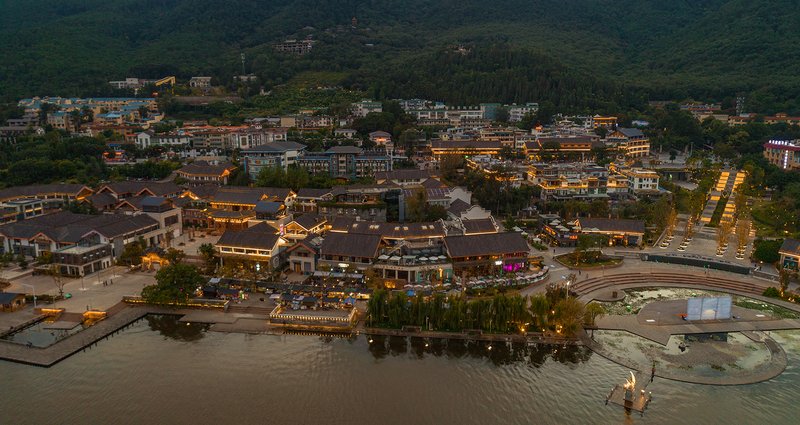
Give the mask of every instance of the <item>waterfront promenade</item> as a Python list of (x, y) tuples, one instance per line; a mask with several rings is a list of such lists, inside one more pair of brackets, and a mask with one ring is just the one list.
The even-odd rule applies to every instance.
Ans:
[(48, 347), (43, 348), (28, 346), (3, 340), (0, 340), (0, 358), (6, 360), (38, 366), (48, 367), (82, 350), (89, 348), (102, 339), (111, 335), (148, 314), (160, 312), (158, 308), (133, 308), (120, 303), (120, 307), (115, 311), (110, 311), (109, 317), (82, 331), (63, 339)]
[[(755, 311), (734, 306), (732, 319), (688, 322), (681, 317), (686, 301), (677, 300), (667, 301), (654, 301), (645, 305), (637, 315), (606, 315), (597, 319), (595, 330), (606, 331), (613, 330), (626, 332), (666, 346), (673, 335), (724, 333), (738, 332), (769, 351), (769, 360), (755, 370), (736, 371), (719, 376), (705, 376), (693, 372), (690, 364), (684, 370), (657, 368), (655, 376), (678, 381), (712, 385), (741, 385), (765, 381), (780, 375), (787, 367), (787, 357), (782, 347), (768, 335), (768, 331), (800, 329), (800, 320), (775, 318)], [(800, 305), (762, 296), (762, 291), (772, 284), (752, 277), (723, 272), (708, 273), (698, 269), (696, 274), (683, 271), (668, 271), (662, 266), (651, 272), (618, 273), (588, 277), (573, 284), (570, 289), (585, 303), (594, 300), (607, 301), (624, 299), (624, 289), (651, 287), (673, 287), (736, 294), (779, 306), (800, 313)], [(650, 368), (650, 364), (639, 364), (629, 356), (621, 355), (618, 350), (595, 341), (590, 329), (580, 335), (582, 343), (598, 354), (614, 362), (638, 371), (645, 372)]]

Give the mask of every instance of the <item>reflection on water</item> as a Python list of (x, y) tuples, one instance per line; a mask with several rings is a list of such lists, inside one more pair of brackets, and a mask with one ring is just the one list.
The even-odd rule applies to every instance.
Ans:
[(752, 423), (776, 425), (796, 423), (796, 401), (800, 393), (800, 333), (774, 335), (785, 345), (790, 365), (782, 376), (767, 383), (730, 387), (711, 387), (657, 379), (650, 387), (656, 397), (644, 417), (625, 415), (621, 408), (603, 405), (607, 392), (628, 375), (628, 370), (579, 347), (530, 346), (515, 344), (484, 343), (417, 338), (359, 337), (231, 334), (206, 331), (206, 325), (179, 323), (173, 315), (145, 319), (111, 338), (48, 369), (0, 361), (0, 424), (76, 423), (85, 424), (326, 424), (358, 425), (459, 424), (671, 424), (682, 422), (695, 424)]
[(180, 316), (172, 315), (149, 315), (145, 318), (150, 329), (168, 338), (187, 342), (201, 340), (211, 325), (203, 323), (199, 323), (179, 322)]
[(468, 340), (452, 340), (431, 338), (367, 335), (369, 351), (377, 359), (381, 359), (387, 356), (404, 356), (410, 352), (417, 359), (423, 359), (427, 356), (439, 357), (443, 356), (456, 359), (467, 357), (475, 359), (487, 359), (497, 366), (521, 362), (529, 363), (535, 366), (541, 366), (549, 359), (565, 364), (585, 362), (591, 357), (593, 351), (581, 346), (570, 346), (529, 344), (505, 342), (491, 342)]
[(28, 345), (34, 347), (44, 348), (54, 344), (59, 341), (84, 329), (83, 325), (75, 322), (70, 328), (60, 329), (55, 329), (53, 324), (41, 320), (37, 322), (10, 334), (4, 335), (1, 339), (10, 341), (15, 343)]

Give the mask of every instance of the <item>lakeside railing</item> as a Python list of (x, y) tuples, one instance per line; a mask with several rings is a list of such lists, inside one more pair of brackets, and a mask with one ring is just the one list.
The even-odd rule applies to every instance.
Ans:
[[(211, 299), (207, 300), (199, 299), (191, 299), (186, 302), (174, 302), (158, 303), (157, 305), (174, 307), (193, 308), (209, 308), (226, 310), (229, 304), (229, 300), (223, 300)], [(122, 301), (129, 304), (155, 304), (146, 301), (140, 296), (123, 296)]]
[(310, 309), (304, 310), (288, 310), (284, 307), (279, 305), (269, 314), (270, 319), (279, 320), (293, 320), (307, 322), (330, 322), (353, 323), (357, 313), (356, 308), (351, 308), (349, 314), (346, 316), (331, 316), (314, 314), (315, 310)]

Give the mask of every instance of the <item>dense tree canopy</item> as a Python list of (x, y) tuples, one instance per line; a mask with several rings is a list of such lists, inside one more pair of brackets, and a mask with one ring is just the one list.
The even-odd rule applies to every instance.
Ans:
[[(381, 99), (396, 97), (425, 97), (457, 104), (469, 102), (549, 101), (561, 109), (587, 107), (610, 111), (641, 103), (645, 96), (659, 99), (695, 97), (716, 99), (730, 105), (734, 97), (744, 93), (748, 110), (800, 112), (796, 55), (789, 54), (800, 39), (796, 24), (798, 12), (793, 1), (751, 2), (740, 0), (713, 0), (701, 2), (667, 2), (652, 0), (622, 0), (614, 2), (542, 0), (532, 5), (528, 0), (508, 0), (499, 5), (481, 0), (389, 0), (380, 2), (275, 0), (180, 0), (166, 1), (32, 0), (0, 2), (0, 54), (6, 60), (0, 70), (0, 92), (7, 99), (37, 95), (103, 95), (126, 94), (112, 89), (106, 81), (128, 77), (157, 78), (172, 74), (184, 80), (193, 75), (207, 75), (244, 97), (282, 85), (299, 83), (309, 87), (343, 85)], [(270, 44), (288, 38), (303, 38), (310, 35), (318, 41), (310, 53), (300, 56), (276, 53)], [(239, 54), (246, 53), (245, 71), (258, 75), (258, 84), (236, 84), (232, 77), (242, 72)], [(277, 110), (282, 109), (280, 97), (264, 96), (258, 102)], [(329, 104), (346, 103), (353, 98), (340, 98)], [(350, 27), (352, 17), (359, 19), (356, 28)]]
[(188, 299), (192, 297), (197, 288), (203, 285), (205, 281), (195, 266), (181, 263), (173, 263), (160, 269), (156, 274), (156, 284), (147, 286), (142, 291), (142, 297), (148, 302), (160, 304), (175, 303), (185, 303)]

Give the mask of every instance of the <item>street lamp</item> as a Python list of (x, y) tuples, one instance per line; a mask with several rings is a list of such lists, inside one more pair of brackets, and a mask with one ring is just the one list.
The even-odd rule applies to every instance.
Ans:
[(503, 263), (503, 261), (499, 259), (494, 262), (494, 263), (497, 267), (498, 271), (497, 274), (500, 275), (501, 271), (501, 267)]
[(27, 287), (31, 288), (32, 292), (34, 305), (34, 309), (38, 308), (37, 307), (36, 301), (37, 299), (35, 292), (35, 288), (33, 285), (27, 284), (22, 284), (23, 287)]

